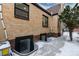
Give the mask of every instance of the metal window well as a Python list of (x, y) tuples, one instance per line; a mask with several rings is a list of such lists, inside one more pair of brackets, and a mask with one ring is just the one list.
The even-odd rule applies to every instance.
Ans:
[(34, 44), (34, 50), (31, 51), (27, 53), (21, 53), (17, 51), (14, 49), (12, 49), (14, 53), (18, 54), (20, 56), (27, 56), (38, 50), (38, 45)]
[(32, 36), (25, 36), (21, 37), (17, 37), (15, 40), (15, 49), (12, 50), (17, 54), (21, 56), (26, 56), (31, 54), (38, 49), (38, 46), (34, 43), (32, 39), (33, 39)]

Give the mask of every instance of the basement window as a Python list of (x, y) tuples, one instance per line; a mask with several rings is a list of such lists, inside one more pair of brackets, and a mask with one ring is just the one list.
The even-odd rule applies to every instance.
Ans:
[(26, 20), (29, 20), (29, 5), (28, 5), (24, 3), (15, 3), (15, 7), (14, 12), (15, 17), (18, 18)]
[(40, 34), (40, 40), (43, 41), (47, 41), (47, 37), (46, 33), (42, 33), (44, 34)]
[(15, 40), (15, 50), (23, 54), (28, 53), (34, 50), (34, 46), (33, 37), (31, 34), (31, 36), (27, 36), (17, 37)]
[(43, 14), (42, 26), (44, 27), (48, 27), (48, 17), (44, 15)]

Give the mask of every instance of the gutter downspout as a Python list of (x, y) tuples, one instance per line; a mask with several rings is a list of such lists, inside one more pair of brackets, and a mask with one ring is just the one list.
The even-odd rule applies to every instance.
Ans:
[(1, 13), (0, 20), (0, 21), (2, 25), (4, 31), (4, 35), (5, 37), (3, 41), (1, 42), (0, 43), (0, 52), (2, 52), (5, 48), (8, 49), (8, 52), (6, 52), (7, 54), (4, 54), (5, 52), (4, 53), (0, 53), (0, 56), (4, 56), (8, 54), (8, 57), (9, 55), (13, 55), (13, 51), (12, 53), (10, 42), (9, 44), (7, 33), (4, 21), (3, 20), (2, 8), (2, 4), (0, 4), (1, 8), (0, 15)]
[(1, 17), (1, 21), (4, 31), (5, 37), (6, 39), (5, 40), (9, 39), (8, 38), (8, 37), (5, 25), (3, 18), (2, 9), (2, 4), (0, 4), (1, 6), (1, 13), (0, 11), (1, 14), (0, 19)]

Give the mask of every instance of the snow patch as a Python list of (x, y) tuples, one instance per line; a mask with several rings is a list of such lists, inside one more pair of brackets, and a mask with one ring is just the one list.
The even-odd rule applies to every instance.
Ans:
[(57, 53), (56, 56), (77, 56), (78, 55), (79, 57), (79, 46), (78, 46), (74, 44), (69, 42), (65, 42), (64, 48), (63, 46), (60, 50), (61, 52), (62, 53)]
[(0, 46), (0, 50), (5, 48), (10, 47), (10, 43), (7, 41), (3, 42), (1, 42)]
[[(72, 32), (72, 36), (73, 40), (79, 40), (79, 36), (78, 32)], [(70, 40), (69, 33), (70, 32), (64, 32), (63, 35), (66, 39), (66, 40)]]
[(44, 42), (39, 41), (35, 43), (38, 45), (38, 48), (42, 48), (45, 44)]

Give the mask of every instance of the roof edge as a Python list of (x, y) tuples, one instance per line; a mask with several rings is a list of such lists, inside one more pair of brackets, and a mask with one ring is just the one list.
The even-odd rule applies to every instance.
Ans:
[(50, 16), (54, 16), (59, 14), (57, 13), (53, 14)]
[(36, 3), (31, 3), (46, 13), (51, 16), (51, 14), (46, 10), (40, 6)]
[(46, 13), (51, 16), (58, 15), (58, 13), (52, 14), (50, 13), (46, 10), (40, 6), (36, 3), (30, 3), (34, 5)]

